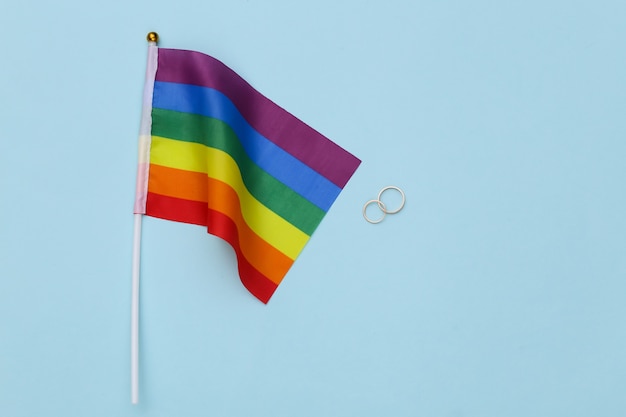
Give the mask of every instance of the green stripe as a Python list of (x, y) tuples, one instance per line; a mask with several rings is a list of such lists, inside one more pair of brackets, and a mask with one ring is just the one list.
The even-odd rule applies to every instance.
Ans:
[(226, 152), (232, 157), (239, 167), (243, 181), (250, 194), (267, 207), (308, 235), (311, 235), (324, 216), (325, 212), (259, 167), (248, 157), (234, 131), (225, 123), (216, 119), (198, 115), (154, 108), (152, 112), (152, 135), (183, 141), (202, 144)]

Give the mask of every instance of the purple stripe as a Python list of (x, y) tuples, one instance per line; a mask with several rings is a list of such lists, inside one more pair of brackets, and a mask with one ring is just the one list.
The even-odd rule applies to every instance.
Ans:
[(189, 84), (216, 89), (228, 96), (249, 124), (262, 135), (325, 177), (339, 187), (343, 188), (360, 163), (360, 160), (265, 97), (232, 70), (219, 61), (207, 55), (193, 51), (159, 48), (156, 80), (160, 81)]

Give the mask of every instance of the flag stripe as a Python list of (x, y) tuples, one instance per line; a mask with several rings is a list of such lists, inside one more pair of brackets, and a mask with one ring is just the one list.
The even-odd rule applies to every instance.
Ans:
[(162, 81), (189, 84), (217, 89), (229, 98), (252, 127), (262, 135), (328, 179), (342, 189), (360, 164), (360, 160), (307, 125), (283, 109), (261, 94), (236, 73), (216, 59), (199, 52), (159, 48), (157, 81)]
[(165, 82), (155, 82), (153, 108), (200, 115), (220, 120), (230, 127), (240, 142), (249, 158), (264, 170), (324, 210), (328, 210), (340, 192), (341, 188), (275, 144), (252, 128), (229, 99), (225, 95), (214, 89), (190, 85)]
[[(155, 165), (151, 165), (150, 191), (155, 194), (190, 201), (194, 201), (203, 203), (205, 213), (209, 210), (217, 211), (229, 217), (239, 229), (239, 239), (242, 253), (250, 263), (271, 280), (278, 284), (294, 261), (269, 244), (250, 229), (243, 219), (238, 197), (235, 191), (225, 183), (209, 178), (205, 174), (179, 170)], [(209, 226), (205, 214), (204, 226)]]
[(226, 241), (232, 246), (236, 253), (240, 278), (244, 286), (263, 303), (267, 303), (279, 284), (273, 282), (260, 272), (243, 256), (239, 244), (238, 226), (227, 216), (217, 211), (208, 209), (206, 204), (202, 202), (178, 199), (148, 192), (147, 209), (150, 216), (193, 224), (204, 225), (209, 224), (208, 232)]
[[(151, 165), (157, 165), (189, 171), (200, 172), (227, 184), (235, 190), (241, 203), (242, 216), (249, 227), (270, 244), (294, 260), (308, 240), (309, 236), (265, 206), (252, 196), (245, 186), (236, 162), (225, 152), (199, 144), (174, 140), (152, 136)], [(165, 177), (162, 181), (169, 181)], [(172, 182), (173, 186), (178, 185)], [(152, 190), (151, 185), (148, 190)]]
[(159, 109), (154, 109), (153, 135), (166, 138), (202, 144), (228, 153), (238, 165), (244, 183), (249, 191), (257, 200), (307, 234), (311, 235), (324, 216), (325, 212), (272, 176), (251, 161), (246, 154), (234, 133), (227, 125), (216, 119), (191, 114)]

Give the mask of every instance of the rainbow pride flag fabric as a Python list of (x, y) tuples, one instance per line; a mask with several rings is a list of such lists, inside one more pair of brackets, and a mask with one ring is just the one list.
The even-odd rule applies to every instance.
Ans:
[(262, 302), (267, 303), (329, 209), (357, 168), (361, 161), (262, 95), (242, 78), (218, 60), (200, 52), (150, 47), (140, 137), (140, 152), (135, 213), (169, 220), (205, 226), (209, 233), (228, 241), (236, 253), (240, 279), (245, 287)]

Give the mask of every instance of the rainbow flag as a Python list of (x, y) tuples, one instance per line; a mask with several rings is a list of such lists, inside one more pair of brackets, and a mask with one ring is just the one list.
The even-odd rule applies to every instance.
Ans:
[(218, 60), (199, 52), (159, 48), (150, 45), (140, 138), (140, 152), (135, 213), (181, 222), (205, 226), (210, 233), (227, 241), (235, 249), (240, 278), (244, 286), (262, 302), (267, 303), (329, 209), (360, 163), (358, 159), (259, 93), (242, 78)]

